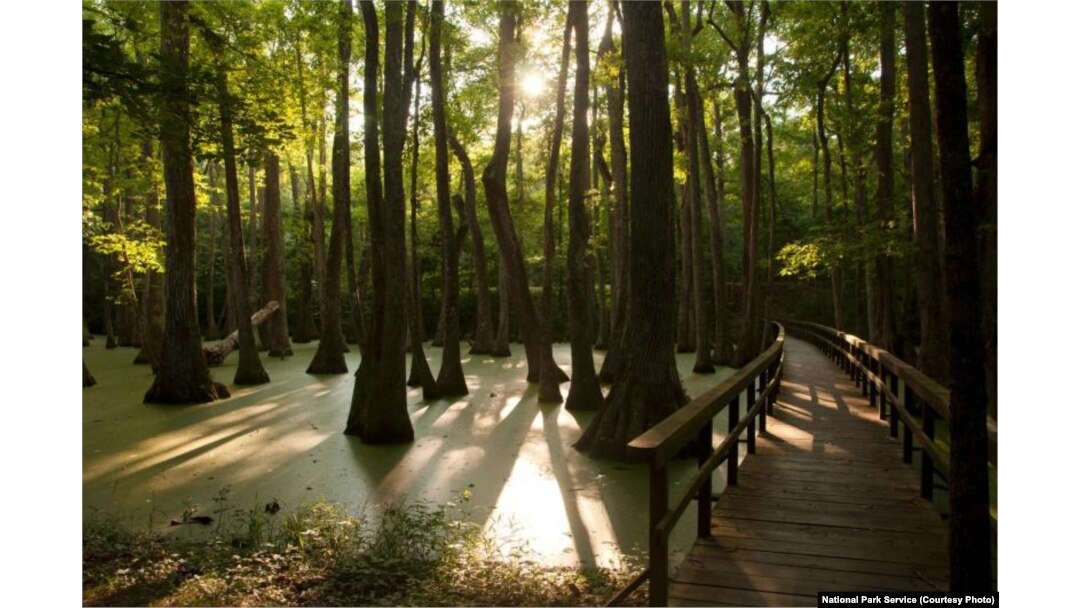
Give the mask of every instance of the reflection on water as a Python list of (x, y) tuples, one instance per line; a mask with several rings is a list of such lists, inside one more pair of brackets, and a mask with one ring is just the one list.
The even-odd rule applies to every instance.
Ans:
[[(105, 350), (101, 339), (84, 349), (85, 361), (100, 383), (83, 393), (83, 507), (104, 510), (144, 527), (149, 520), (160, 533), (192, 503), (210, 512), (221, 488), (230, 487), (230, 506), (247, 508), (275, 498), (287, 508), (320, 500), (339, 502), (355, 513), (404, 498), (442, 503), (469, 494), (475, 517), (490, 526), (508, 544), (526, 544), (542, 561), (555, 565), (587, 564), (616, 565), (647, 546), (647, 475), (643, 466), (590, 460), (571, 447), (593, 415), (536, 404), (536, 386), (525, 383), (523, 348), (513, 344), (515, 356), (505, 360), (472, 355), (463, 363), (470, 394), (462, 399), (422, 402), (419, 388), (409, 390), (409, 409), (416, 433), (415, 443), (402, 446), (368, 446), (342, 434), (353, 389), (353, 374), (315, 377), (304, 373), (317, 344), (295, 345), (293, 358), (263, 360), (273, 382), (259, 387), (232, 387), (232, 399), (195, 406), (144, 406), (140, 399), (152, 380), (148, 367), (132, 365), (133, 349)], [(692, 375), (693, 354), (677, 355), (688, 394), (696, 396), (730, 374), (727, 368), (712, 376)], [(673, 563), (693, 540), (693, 516), (685, 516), (672, 536)], [(693, 462), (676, 462), (671, 472), (677, 486), (689, 479)], [(569, 346), (561, 343), (555, 347), (556, 362), (569, 371)], [(218, 380), (233, 378), (235, 358), (213, 373)], [(427, 348), (432, 370), (438, 369), (442, 349)], [(345, 356), (351, 372), (358, 366), (359, 356), (355, 349)], [(726, 414), (715, 421), (717, 442), (725, 429)], [(717, 488), (722, 487), (722, 471), (716, 472)]]

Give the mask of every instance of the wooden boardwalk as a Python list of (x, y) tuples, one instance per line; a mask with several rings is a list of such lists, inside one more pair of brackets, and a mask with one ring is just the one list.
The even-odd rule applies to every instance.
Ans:
[(846, 375), (809, 343), (787, 337), (785, 372), (773, 415), (768, 419), (767, 432), (758, 436), (756, 454), (747, 456), (738, 470), (738, 485), (728, 487), (720, 496), (711, 517), (711, 538), (699, 539), (672, 579), (669, 592), (671, 605), (817, 606), (817, 592), (874, 590), (947, 591), (947, 527), (931, 503), (921, 498), (918, 475), (902, 462), (899, 442), (888, 437), (888, 426)]

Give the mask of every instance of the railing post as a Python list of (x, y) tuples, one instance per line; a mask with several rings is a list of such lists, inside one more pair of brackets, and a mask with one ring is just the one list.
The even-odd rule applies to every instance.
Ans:
[[(698, 491), (697, 534), (698, 538), (705, 538), (711, 536), (712, 476), (711, 473)], [(699, 468), (703, 466), (712, 454), (713, 448), (713, 424), (711, 418), (702, 428), (698, 436), (697, 452)]]
[[(755, 435), (756, 427), (756, 417), (750, 417), (748, 426), (746, 430), (747, 434), (747, 450), (748, 454), (756, 454), (756, 439)], [(756, 378), (751, 380), (746, 389), (747, 403), (748, 414), (755, 402), (755, 386), (757, 381)]]
[(878, 399), (879, 399), (877, 382), (876, 381), (881, 379), (880, 366), (878, 360), (870, 355), (869, 360), (870, 372), (876, 377), (871, 381), (869, 389), (870, 393), (870, 406), (877, 408), (878, 406)]
[[(931, 499), (933, 495), (933, 473), (934, 467), (933, 462), (929, 455), (929, 447), (924, 447), (922, 451), (920, 467), (921, 487), (922, 498)], [(928, 404), (924, 403), (922, 409), (922, 429), (932, 442), (934, 439), (935, 420), (936, 412)]]
[[(889, 407), (888, 411), (893, 415), (889, 417), (889, 436), (896, 437), (896, 406), (890, 404), (886, 395), (881, 395), (881, 407), (880, 416), (883, 421), (886, 417), (886, 408)], [(899, 397), (900, 395), (899, 391), (900, 383), (900, 379), (888, 369), (883, 372), (882, 378), (889, 377), (889, 392)], [(880, 360), (877, 365), (882, 368)]]
[[(727, 485), (737, 485), (738, 473), (738, 441), (733, 441), (727, 457)], [(739, 420), (739, 398), (735, 397), (729, 405), (728, 430), (729, 434), (738, 424)]]
[(759, 383), (759, 394), (766, 395), (762, 408), (759, 415), (760, 432), (764, 434), (767, 430), (767, 416), (769, 408), (769, 404), (770, 398), (767, 394), (768, 385), (770, 377), (770, 367), (767, 366), (762, 372), (758, 379)]
[(865, 397), (869, 395), (870, 373), (870, 355), (866, 352), (860, 349), (860, 360), (862, 364), (860, 371), (862, 378), (862, 395)]
[[(908, 464), (912, 463), (913, 439), (912, 431), (905, 421), (903, 432), (902, 448), (903, 452), (903, 462)], [(905, 381), (903, 397), (903, 408), (910, 416), (915, 409), (916, 401), (916, 397), (914, 392)]]
[(650, 496), (649, 519), (649, 602), (651, 606), (666, 606), (668, 602), (668, 569), (667, 534), (658, 527), (668, 508), (668, 478), (667, 463), (650, 465), (650, 477), (649, 488)]

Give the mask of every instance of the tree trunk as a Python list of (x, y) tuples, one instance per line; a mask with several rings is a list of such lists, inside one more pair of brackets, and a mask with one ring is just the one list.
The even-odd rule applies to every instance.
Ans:
[[(688, 61), (684, 67), (685, 93), (685, 126), (688, 173), (687, 201), (690, 206), (690, 245), (693, 292), (693, 303), (696, 356), (693, 373), (710, 374), (716, 371), (712, 363), (712, 345), (709, 339), (709, 330), (705, 304), (704, 254), (701, 242), (702, 219), (701, 214), (701, 176), (699, 140), (703, 134), (698, 133), (704, 121), (700, 113), (700, 95), (692, 63)], [(691, 6), (689, 0), (682, 0), (681, 5), (681, 26), (683, 51), (688, 58), (692, 51), (692, 35), (690, 19)]]
[(286, 308), (286, 273), (284, 236), (280, 189), (280, 164), (277, 154), (268, 151), (265, 156), (265, 205), (263, 211), (263, 243), (264, 247), (263, 268), (263, 299), (278, 301), (280, 305), (279, 311), (273, 315), (269, 322), (268, 343), (269, 356), (278, 357), (292, 356), (292, 352), (289, 337)]
[[(410, 2), (404, 28), (402, 21), (402, 3), (385, 4), (386, 39), (385, 43), (383, 104), (382, 109), (385, 201), (376, 189), (379, 149), (375, 119), (377, 108), (378, 22), (373, 3), (364, 0), (360, 4), (365, 26), (365, 84), (364, 88), (365, 132), (365, 171), (369, 197), (369, 213), (373, 204), (381, 208), (371, 217), (373, 256), (373, 268), (378, 278), (374, 283), (375, 308), (370, 343), (357, 376), (345, 434), (356, 435), (365, 443), (407, 443), (415, 438), (406, 403), (405, 337), (407, 321), (406, 291), (407, 287), (405, 232), (405, 195), (403, 169), (403, 155), (411, 86), (413, 30), (416, 2)], [(351, 4), (344, 2), (341, 10), (346, 11)], [(405, 40), (405, 58), (402, 52), (403, 33)], [(343, 86), (347, 86), (347, 77), (343, 77)]]
[(452, 133), (449, 133), (449, 143), (461, 167), (465, 193), (464, 204), (464, 212), (467, 219), (472, 242), (473, 261), (475, 265), (477, 313), (476, 329), (470, 354), (493, 354), (495, 343), (492, 323), (491, 300), (484, 239), (476, 211), (476, 188), (474, 170), (465, 148)]
[(537, 314), (529, 291), (522, 252), (510, 213), (506, 185), (506, 169), (510, 146), (510, 118), (514, 108), (515, 65), (513, 37), (515, 18), (513, 6), (503, 5), (501, 9), (499, 51), (499, 107), (495, 147), (492, 159), (485, 169), (482, 180), (506, 272), (507, 284), (518, 313), (519, 325), (524, 339), (529, 367), (527, 379), (531, 382), (540, 381), (539, 399), (540, 403), (558, 403), (563, 401), (558, 385), (566, 376), (556, 365), (553, 358), (550, 341)]
[(944, 203), (946, 242), (946, 286), (950, 312), (950, 449), (949, 536), (950, 592), (955, 593), (983, 593), (993, 590), (991, 531), (989, 505), (984, 344), (981, 332), (981, 291), (978, 263), (979, 245), (977, 232), (980, 214), (972, 195), (971, 161), (969, 150), (965, 70), (961, 28), (957, 3), (930, 3), (929, 26), (935, 87), (935, 103), (941, 182)]
[(595, 457), (626, 459), (627, 442), (665, 418), (688, 401), (680, 380), (671, 346), (675, 335), (675, 196), (673, 182), (672, 132), (667, 92), (668, 73), (661, 4), (628, 2), (623, 5), (625, 48), (630, 118), (630, 273), (629, 319), (625, 336), (626, 368), (618, 377), (602, 407), (575, 446)]
[(498, 290), (499, 300), (499, 311), (498, 324), (495, 341), (491, 354), (494, 357), (508, 357), (512, 354), (509, 347), (510, 307), (509, 290), (509, 283), (506, 277), (506, 270), (507, 264), (502, 259), (500, 254)]
[(908, 81), (911, 151), (911, 192), (915, 242), (916, 285), (919, 299), (920, 341), (918, 364), (919, 370), (947, 386), (949, 377), (947, 308), (943, 290), (940, 245), (940, 217), (933, 186), (933, 149), (928, 76), (925, 7), (919, 2), (904, 3), (906, 60)]
[(346, 347), (341, 322), (341, 270), (350, 217), (348, 98), (349, 94), (349, 70), (351, 50), (351, 3), (345, 2), (340, 5), (338, 20), (338, 71), (336, 111), (332, 159), (332, 179), (333, 214), (330, 240), (322, 280), (320, 284), (321, 331), (318, 348), (306, 371), (310, 374), (327, 374), (348, 373), (344, 357)]
[[(302, 217), (309, 227), (307, 238), (301, 239), (298, 245), (300, 262), (299, 275), (300, 279), (297, 298), (298, 302), (297, 323), (293, 331), (292, 342), (301, 343), (309, 343), (317, 334), (312, 307), (313, 296), (312, 281), (314, 272), (313, 261), (313, 253), (310, 243), (310, 224), (312, 220), (311, 198), (305, 194), (302, 210)], [(296, 170), (290, 162), (289, 170), (290, 182), (294, 204), (299, 209), (300, 192), (299, 181)]]
[[(233, 383), (239, 385), (255, 385), (269, 382), (269, 377), (260, 360), (256, 344), (255, 331), (250, 320), (251, 300), (245, 280), (249, 272), (245, 258), (243, 230), (240, 206), (240, 199), (233, 134), (233, 108), (228, 89), (227, 74), (224, 65), (217, 65), (217, 101), (220, 114), (220, 132), (224, 162), (226, 189), (226, 197), (230, 242), (227, 268), (232, 277), (232, 289), (229, 296), (238, 321), (239, 359)], [(256, 274), (253, 267), (249, 274)], [(220, 52), (221, 48), (215, 48), (215, 52)]]
[(691, 206), (688, 200), (688, 184), (684, 182), (681, 194), (682, 203), (679, 214), (680, 218), (679, 231), (680, 256), (679, 295), (679, 305), (677, 321), (677, 353), (687, 353), (695, 350), (695, 344), (693, 296), (691, 227)]
[(701, 121), (698, 132), (701, 145), (701, 160), (706, 188), (710, 228), (710, 241), (714, 307), (714, 323), (715, 333), (714, 340), (713, 363), (720, 365), (727, 365), (731, 358), (727, 304), (726, 269), (724, 254), (723, 222), (725, 217), (723, 210), (725, 187), (722, 118), (719, 102), (713, 101), (715, 136), (717, 144), (717, 169), (714, 176), (704, 118), (703, 104), (700, 94), (698, 99), (701, 104), (698, 115)]
[[(239, 330), (235, 330), (223, 339), (210, 346), (203, 346), (203, 354), (209, 367), (216, 367), (222, 365), (225, 358), (232, 352), (242, 347)], [(254, 328), (260, 327), (280, 310), (279, 302), (273, 300), (250, 316), (250, 325)]]
[(545, 172), (544, 235), (544, 257), (542, 309), (542, 321), (549, 337), (553, 335), (555, 309), (553, 281), (556, 255), (554, 213), (562, 137), (565, 121), (565, 93), (568, 76), (568, 68), (570, 52), (572, 17), (568, 11), (563, 37), (561, 56), (556, 88), (556, 97), (555, 114)]
[[(612, 304), (611, 327), (612, 340), (599, 374), (601, 382), (612, 383), (621, 370), (625, 360), (623, 345), (628, 303), (629, 279), (628, 259), (629, 255), (629, 223), (627, 209), (627, 153), (624, 139), (623, 118), (623, 107), (625, 76), (621, 51), (613, 59), (618, 66), (617, 82), (604, 84), (608, 119), (608, 138), (611, 146), (612, 200), (611, 242), (612, 258)], [(616, 50), (612, 39), (612, 25), (617, 6), (614, 0), (609, 0), (608, 17), (600, 47), (600, 55), (615, 54)]]
[[(880, 88), (881, 92), (876, 133), (877, 195), (877, 217), (879, 228), (886, 239), (895, 231), (892, 227), (895, 222), (893, 207), (894, 186), (892, 138), (896, 81), (895, 51), (895, 5), (891, 2), (884, 2), (879, 5), (881, 15), (880, 32), (880, 61), (881, 71)], [(875, 344), (897, 353), (894, 296), (893, 259), (884, 252), (878, 252), (874, 263), (876, 276), (874, 297), (878, 320), (877, 327), (870, 332), (877, 334)]]
[[(161, 273), (151, 268), (146, 274), (144, 295), (142, 302), (143, 327), (144, 331), (142, 348), (134, 363), (153, 363), (159, 366), (162, 354), (163, 342), (164, 309), (165, 305)], [(144, 220), (154, 231), (161, 231), (160, 199), (156, 183), (150, 186), (145, 203)], [(142, 143), (143, 162), (150, 164), (153, 160), (152, 144), (148, 141)], [(212, 249), (214, 241), (214, 232), (212, 228), (209, 233)], [(207, 315), (209, 324), (213, 325), (213, 316), (212, 311)], [(212, 286), (208, 296), (212, 305)], [(213, 266), (213, 258), (211, 254), (211, 274)]]
[(188, 3), (184, 1), (161, 3), (161, 82), (165, 111), (161, 113), (161, 133), (167, 204), (165, 311), (163, 342), (169, 346), (164, 349), (161, 368), (144, 398), (145, 403), (201, 403), (227, 397), (229, 393), (223, 385), (212, 381), (201, 352), (201, 341), (196, 320), (194, 287), (195, 213), (195, 195), (190, 144), (190, 118), (188, 79), (189, 58)]
[(216, 218), (222, 205), (217, 176), (219, 170), (216, 163), (209, 166), (210, 204), (208, 225), (209, 245), (205, 301), (206, 305), (206, 319), (207, 327), (205, 337), (209, 340), (215, 340), (219, 338), (221, 331), (216, 322), (216, 309), (214, 293), (216, 262), (217, 254), (216, 250), (217, 236)]
[(459, 280), (458, 272), (460, 248), (455, 238), (450, 195), (449, 157), (445, 111), (445, 94), (442, 70), (441, 38), (444, 6), (442, 0), (434, 0), (432, 4), (432, 16), (430, 28), (429, 65), (430, 70), (435, 154), (436, 186), (439, 222), (443, 237), (442, 250), (443, 272), (443, 299), (446, 310), (443, 356), (437, 380), (438, 390), (442, 396), (456, 396), (468, 394), (461, 362), (460, 349)]
[[(824, 198), (824, 214), (826, 227), (832, 226), (832, 206), (831, 155), (824, 122), (825, 111), (824, 107), (826, 89), (839, 64), (842, 54), (839, 52), (828, 73), (818, 83), (816, 110), (818, 138), (822, 155), (822, 163)], [(830, 271), (830, 278), (832, 289), (834, 317), (833, 323), (836, 328), (841, 331), (845, 328), (843, 309), (843, 284), (839, 266), (834, 263)]]
[[(256, 178), (257, 170), (253, 160), (251, 160), (248, 169), (249, 219), (245, 254), (250, 262), (247, 266), (252, 270), (244, 276), (248, 282), (247, 291), (250, 309), (255, 311), (259, 306), (259, 273), (254, 270), (260, 268), (259, 259), (259, 245), (258, 241), (259, 227), (259, 219), (262, 213), (260, 209)], [(265, 350), (264, 343), (261, 333), (256, 333), (256, 342), (260, 351)]]
[(93, 376), (87, 367), (84, 360), (83, 362), (82, 367), (82, 384), (83, 388), (91, 387), (97, 384), (97, 380)]
[(976, 168), (975, 202), (979, 213), (979, 259), (983, 309), (982, 329), (985, 343), (987, 396), (989, 414), (996, 419), (997, 413), (997, 176), (997, 4), (979, 3), (978, 44), (976, 54), (976, 76), (979, 110), (980, 147)]
[(592, 353), (593, 342), (589, 324), (590, 315), (588, 294), (592, 287), (589, 274), (590, 264), (588, 253), (590, 233), (590, 219), (585, 199), (589, 192), (589, 132), (588, 122), (590, 73), (588, 39), (588, 5), (584, 2), (574, 2), (569, 5), (568, 23), (573, 23), (576, 66), (574, 88), (568, 196), (569, 239), (567, 252), (568, 302), (568, 314), (572, 361), (571, 381), (565, 408), (569, 410), (595, 410), (602, 404), (603, 397), (596, 374)]

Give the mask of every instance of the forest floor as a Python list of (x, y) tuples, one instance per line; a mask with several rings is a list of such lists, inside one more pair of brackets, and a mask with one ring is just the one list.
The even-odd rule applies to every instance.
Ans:
[[(360, 517), (385, 510), (388, 505), (467, 503), (467, 518), (520, 555), (522, 551), (547, 567), (633, 567), (647, 546), (647, 475), (644, 466), (592, 460), (571, 447), (594, 414), (569, 412), (560, 406), (537, 406), (535, 385), (526, 384), (523, 346), (513, 343), (511, 358), (466, 355), (463, 364), (470, 394), (459, 399), (423, 401), (419, 389), (408, 390), (409, 410), (417, 437), (412, 445), (370, 446), (343, 434), (359, 358), (356, 346), (346, 356), (350, 374), (314, 377), (304, 373), (317, 344), (293, 344), (294, 355), (283, 360), (262, 358), (272, 382), (258, 387), (229, 387), (234, 396), (224, 401), (194, 406), (146, 406), (141, 399), (152, 378), (149, 367), (132, 365), (134, 348), (105, 349), (101, 336), (83, 349), (84, 361), (99, 383), (83, 392), (83, 508), (87, 518), (105, 516), (129, 528), (153, 534), (195, 539), (212, 537), (215, 530), (243, 512), (262, 512), (267, 504), (276, 502), (284, 512), (299, 512), (317, 503), (337, 504), (349, 516)], [(687, 394), (695, 396), (718, 383), (733, 371), (723, 367), (714, 375), (692, 375), (693, 354), (677, 355)], [(694, 541), (693, 518), (684, 517), (671, 537), (672, 564), (678, 562)], [(212, 373), (217, 381), (231, 382), (236, 363), (235, 354)], [(688, 480), (693, 462), (680, 462), (671, 473), (676, 485)], [(168, 525), (197, 514), (216, 518), (213, 525)], [(557, 344), (554, 352), (557, 363), (569, 372), (569, 345)], [(437, 374), (442, 349), (426, 347), (432, 371)], [(718, 442), (726, 430), (724, 419), (714, 423)], [(716, 487), (723, 487), (723, 467), (719, 468)], [(604, 353), (595, 354), (598, 369)]]

